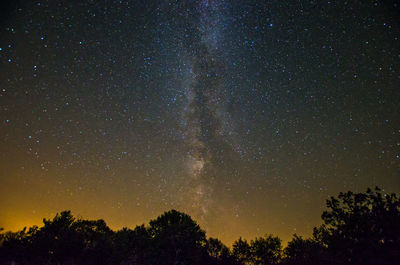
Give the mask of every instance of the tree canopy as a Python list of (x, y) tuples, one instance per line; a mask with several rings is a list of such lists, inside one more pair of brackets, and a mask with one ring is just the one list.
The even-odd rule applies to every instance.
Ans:
[(327, 210), (323, 212), (322, 217), (324, 224), (318, 229), (316, 229), (314, 234), (319, 234), (319, 238), (322, 244), (328, 247), (334, 259), (341, 262), (341, 264), (392, 264), (395, 260), (399, 265), (400, 257), (400, 201), (395, 194), (385, 194), (377, 187), (374, 192), (369, 188), (366, 193), (354, 193), (350, 191), (345, 193), (340, 193), (338, 198), (332, 197), (327, 201)]
[(247, 264), (268, 265), (310, 265), (317, 264), (332, 265), (336, 264), (353, 265), (391, 265), (400, 264), (400, 201), (396, 194), (386, 194), (377, 187), (373, 192), (370, 188), (364, 193), (345, 192), (327, 200), (327, 209), (322, 214), (323, 225), (315, 228), (312, 237), (305, 239), (295, 234), (284, 249), (280, 238), (270, 234), (250, 240), (240, 238), (234, 242), (231, 249), (226, 246), (217, 238), (207, 238), (204, 230), (187, 214), (174, 210), (168, 211), (145, 225), (137, 226), (133, 229), (126, 228), (116, 231), (111, 230), (103, 220), (85, 220), (75, 218), (70, 211), (63, 211), (50, 220), (43, 219), (43, 227), (34, 226), (17, 232), (5, 232), (0, 228), (0, 264), (85, 264), (119, 264), (128, 265), (139, 264), (143, 265), (174, 264), (216, 264), (243, 265)]

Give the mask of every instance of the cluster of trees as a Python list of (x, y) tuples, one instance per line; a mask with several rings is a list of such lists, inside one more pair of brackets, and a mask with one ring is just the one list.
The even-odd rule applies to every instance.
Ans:
[(313, 237), (304, 239), (296, 234), (284, 249), (280, 240), (277, 236), (267, 235), (250, 241), (240, 238), (229, 248), (216, 238), (207, 238), (206, 234), (192, 218), (186, 214), (173, 210), (166, 212), (155, 220), (151, 220), (148, 226), (141, 225), (132, 230), (127, 228), (113, 232), (102, 219), (97, 221), (75, 219), (68, 210), (54, 216), (53, 220), (44, 220), (44, 226), (40, 228), (35, 226), (18, 232), (1, 232), (0, 237), (0, 264), (121, 264), (172, 265), (229, 264), (242, 265), (246, 264), (281, 265), (396, 265), (400, 265), (400, 199), (394, 194), (385, 194), (376, 187), (375, 191), (368, 189), (366, 193), (341, 192), (337, 198), (331, 197), (327, 202), (327, 209), (322, 215), (323, 225), (314, 228)]

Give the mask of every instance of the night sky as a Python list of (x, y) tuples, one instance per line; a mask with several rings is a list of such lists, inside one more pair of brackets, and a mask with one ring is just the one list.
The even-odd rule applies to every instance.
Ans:
[(200, 0), (196, 1), (104, 1), (19, 1), (2, 8), (0, 22), (0, 227), (14, 231), (25, 226), (40, 225), (43, 217), (49, 218), (63, 210), (70, 209), (74, 215), (87, 219), (103, 219), (114, 229), (146, 223), (169, 209), (176, 209), (192, 216), (210, 236), (217, 237), (229, 245), (240, 236), (250, 239), (270, 232), (287, 242), (294, 233), (309, 236), (313, 227), (319, 225), (327, 197), (348, 190), (360, 192), (377, 185), (388, 192), (400, 192), (400, 42), (399, 3), (384, 1), (277, 1)]

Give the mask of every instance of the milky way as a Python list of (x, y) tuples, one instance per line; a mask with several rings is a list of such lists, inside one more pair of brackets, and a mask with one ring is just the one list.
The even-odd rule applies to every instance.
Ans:
[(213, 184), (208, 181), (207, 170), (213, 167), (212, 156), (216, 154), (213, 149), (220, 140), (221, 142), (224, 133), (221, 129), (221, 122), (224, 118), (225, 111), (223, 108), (225, 104), (224, 95), (224, 63), (218, 55), (218, 20), (221, 15), (216, 2), (208, 1), (199, 1), (200, 19), (200, 23), (197, 29), (200, 35), (200, 42), (195, 49), (188, 49), (186, 52), (192, 56), (189, 66), (190, 71), (188, 87), (185, 93), (187, 97), (187, 105), (184, 106), (183, 115), (185, 127), (185, 138), (188, 148), (186, 161), (187, 173), (191, 179), (190, 188), (188, 195), (192, 207), (201, 211), (201, 217), (207, 214), (209, 206), (213, 202), (212, 197), (214, 190)]

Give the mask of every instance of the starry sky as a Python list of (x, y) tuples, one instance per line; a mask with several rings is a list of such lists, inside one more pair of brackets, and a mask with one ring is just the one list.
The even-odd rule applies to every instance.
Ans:
[(0, 22), (0, 227), (13, 231), (36, 224), (40, 225), (43, 217), (49, 218), (66, 209), (85, 219), (103, 218), (114, 230), (145, 223), (172, 208), (189, 213), (212, 237), (217, 237), (229, 245), (240, 236), (250, 239), (270, 232), (287, 242), (294, 233), (309, 236), (313, 227), (319, 225), (327, 197), (346, 190), (361, 191), (378, 186), (389, 192), (400, 192), (400, 48), (399, 1), (318, 1), (236, 0), (132, 1), (83, 1), (16, 1), (2, 8)]

